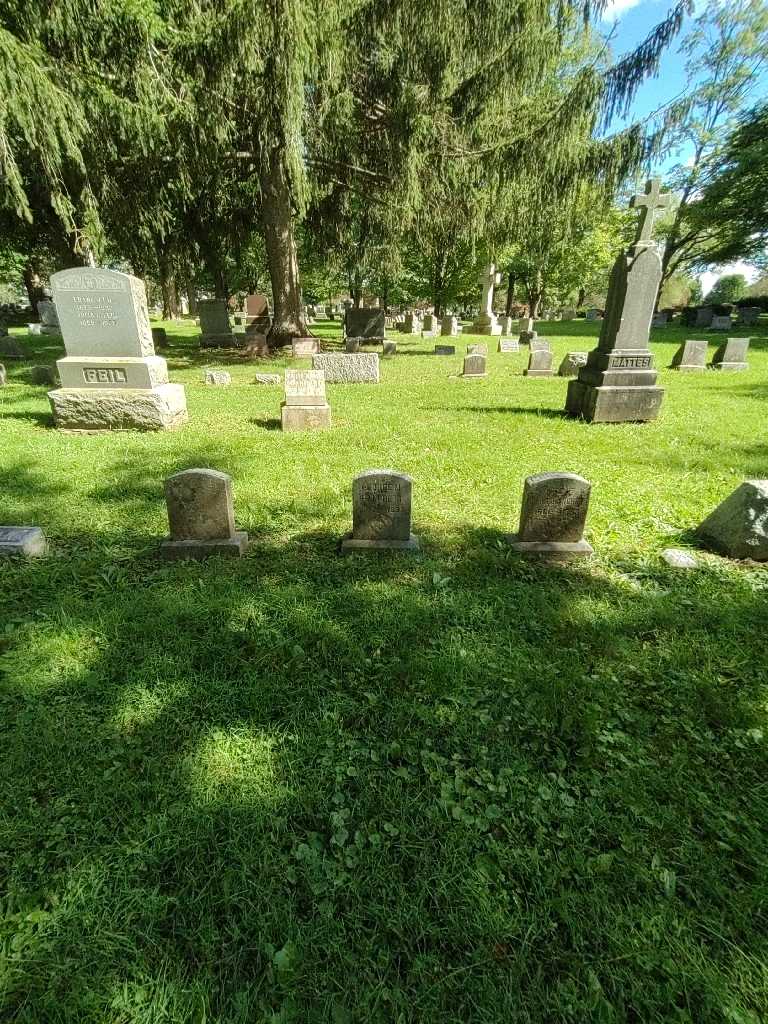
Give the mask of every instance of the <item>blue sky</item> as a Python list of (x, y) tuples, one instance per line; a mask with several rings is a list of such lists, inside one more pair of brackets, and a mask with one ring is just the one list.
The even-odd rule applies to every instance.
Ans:
[[(611, 0), (599, 27), (604, 36), (612, 32), (611, 47), (616, 59), (634, 49), (666, 15), (673, 5), (674, 0)], [(638, 91), (626, 123), (630, 123), (645, 117), (685, 92), (690, 86), (684, 68), (685, 58), (678, 53), (679, 45), (697, 13), (703, 11), (707, 0), (695, 0), (696, 13), (688, 16), (680, 34), (663, 55), (658, 75), (645, 82)], [(768, 97), (768, 75), (763, 74), (751, 96), (751, 102)], [(742, 272), (752, 280), (759, 275), (748, 265), (739, 264), (722, 268), (720, 272)], [(664, 168), (686, 160), (687, 152), (670, 155), (655, 171), (663, 175)], [(707, 273), (701, 276), (705, 292), (720, 274)], [(617, 121), (610, 130), (618, 130), (624, 123)]]

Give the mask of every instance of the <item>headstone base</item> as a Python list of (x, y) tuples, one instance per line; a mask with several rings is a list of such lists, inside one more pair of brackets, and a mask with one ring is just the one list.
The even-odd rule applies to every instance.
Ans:
[(6, 527), (0, 527), (0, 557), (20, 556), (25, 557), (37, 557), (47, 554), (47, 543), (42, 530), (38, 527)]
[(242, 339), (248, 334), (242, 334), (236, 339), (234, 331), (215, 334), (202, 334), (200, 338), (200, 348), (230, 348), (243, 344)]
[(565, 411), (567, 415), (583, 419), (589, 422), (648, 422), (657, 418), (663, 399), (664, 389), (654, 386), (596, 386), (585, 384), (579, 380), (569, 381)]
[(55, 424), (58, 429), (77, 431), (138, 430), (145, 431), (173, 430), (186, 423), (188, 418), (184, 387), (179, 384), (164, 384), (152, 389), (126, 389), (62, 388), (48, 393)]
[[(718, 363), (712, 363), (712, 369), (726, 372), (731, 371), (739, 371), (748, 369), (748, 363), (744, 362), (720, 362)], [(692, 367), (692, 369), (698, 369), (698, 367)], [(680, 369), (685, 369), (681, 365)]]
[(236, 531), (231, 538), (218, 539), (205, 541), (195, 539), (178, 541), (168, 540), (163, 541), (160, 546), (161, 557), (171, 560), (177, 560), (192, 559), (199, 560), (218, 555), (233, 557), (242, 557), (247, 550), (249, 543), (248, 533), (244, 531)]
[(469, 380), (478, 380), (487, 378), (487, 373), (476, 374), (470, 373), (462, 373), (461, 375), (462, 379)]
[(575, 542), (537, 541), (524, 542), (516, 540), (518, 535), (514, 534), (507, 537), (513, 551), (527, 557), (540, 557), (555, 560), (569, 560), (574, 558), (591, 556), (594, 550), (584, 539)]
[(550, 377), (555, 375), (554, 369), (551, 368), (547, 369), (525, 369), (523, 372), (524, 375), (530, 377)]
[(705, 365), (693, 364), (682, 364), (670, 367), (670, 369), (681, 372), (702, 372), (706, 370)]
[(286, 432), (292, 432), (329, 429), (331, 425), (331, 408), (329, 404), (319, 405), (288, 405), (283, 403), (281, 407), (281, 420), (282, 430)]
[(375, 551), (386, 550), (409, 551), (417, 551), (421, 548), (419, 540), (415, 535), (411, 534), (408, 540), (377, 540), (355, 539), (351, 531), (342, 538), (340, 549), (342, 553), (357, 551)]
[(500, 336), (502, 333), (502, 325), (498, 323), (495, 317), (492, 320), (484, 316), (480, 316), (474, 320), (469, 333), (474, 334), (492, 336)]

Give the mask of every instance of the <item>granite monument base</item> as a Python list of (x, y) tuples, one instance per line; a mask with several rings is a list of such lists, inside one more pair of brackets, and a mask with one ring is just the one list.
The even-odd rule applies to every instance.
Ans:
[(167, 383), (151, 389), (109, 388), (61, 388), (48, 393), (55, 424), (58, 429), (76, 431), (137, 430), (144, 431), (173, 430), (184, 424), (188, 418), (185, 393), (183, 385)]
[(171, 560), (178, 560), (191, 559), (199, 560), (214, 556), (243, 557), (249, 545), (248, 533), (244, 531), (236, 531), (232, 537), (205, 541), (197, 539), (185, 540), (166, 540), (161, 543), (160, 550), (162, 557)]
[(351, 531), (342, 538), (340, 549), (343, 554), (354, 551), (380, 551), (384, 550), (407, 551), (417, 551), (421, 548), (419, 540), (415, 535), (411, 534), (408, 540), (399, 540), (387, 539), (381, 540), (359, 539), (354, 538)]
[(659, 413), (664, 394), (664, 389), (656, 386), (597, 386), (586, 384), (579, 380), (569, 381), (565, 411), (568, 416), (584, 419), (589, 422), (645, 422), (655, 420)]
[(496, 318), (491, 319), (486, 316), (479, 316), (473, 323), (468, 333), (480, 335), (499, 336), (502, 334), (502, 325), (498, 323)]
[(283, 403), (281, 407), (281, 422), (282, 430), (286, 432), (292, 432), (329, 429), (331, 425), (331, 408), (329, 404), (319, 405), (290, 405)]
[(587, 557), (593, 555), (593, 549), (590, 544), (583, 539), (575, 542), (541, 541), (518, 541), (518, 534), (509, 535), (507, 539), (513, 551), (524, 556), (563, 561), (581, 557)]

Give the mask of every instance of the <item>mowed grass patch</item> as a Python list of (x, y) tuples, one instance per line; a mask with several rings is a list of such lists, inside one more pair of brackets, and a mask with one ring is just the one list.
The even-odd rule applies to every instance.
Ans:
[[(667, 395), (657, 424), (587, 425), (562, 418), (566, 380), (523, 378), (526, 356), (490, 354), (486, 381), (460, 380), (464, 336), (454, 358), (430, 355), (436, 340), (398, 337), (398, 356), (382, 361), (380, 386), (327, 386), (335, 424), (329, 433), (284, 435), (276, 428), (282, 389), (251, 384), (255, 370), (283, 369), (288, 359), (248, 365), (232, 354), (200, 353), (190, 325), (170, 324), (171, 377), (186, 384), (191, 423), (171, 434), (61, 435), (51, 428), (45, 390), (27, 382), (28, 366), (60, 355), (47, 338), (31, 362), (9, 366), (10, 385), (0, 391), (0, 522), (41, 524), (51, 540), (51, 556), (32, 563), (0, 563), (0, 1014), (11, 1021), (244, 1022), (760, 1021), (768, 1015), (766, 900), (766, 570), (704, 555), (696, 573), (676, 573), (658, 559), (662, 547), (690, 545), (690, 529), (746, 476), (766, 477), (766, 332), (754, 331), (748, 373), (659, 374)], [(255, 538), (244, 560), (165, 565), (155, 555), (166, 527), (162, 479), (191, 466), (212, 466), (233, 475), (237, 523)], [(523, 478), (546, 469), (580, 472), (594, 483), (588, 533), (597, 557), (566, 569), (535, 566), (509, 556), (502, 537), (517, 527)], [(351, 522), (351, 478), (376, 465), (414, 476), (414, 528), (424, 547), (418, 556), (337, 557), (335, 543)], [(599, 325), (542, 324), (556, 355), (593, 346)], [(652, 334), (657, 365), (665, 367), (681, 338), (708, 335), (669, 327)], [(202, 366), (226, 366), (234, 377), (229, 389), (202, 385)], [(317, 328), (337, 346), (338, 324)]]

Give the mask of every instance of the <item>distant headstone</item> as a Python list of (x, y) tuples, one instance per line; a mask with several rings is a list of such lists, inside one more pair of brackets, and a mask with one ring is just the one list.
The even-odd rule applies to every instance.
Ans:
[(394, 341), (384, 340), (383, 344), (383, 348), (382, 355), (385, 357), (390, 357), (395, 355), (397, 351), (397, 343)]
[(591, 486), (587, 480), (575, 474), (554, 472), (547, 472), (528, 477), (525, 481), (519, 532), (510, 538), (513, 549), (520, 554), (562, 559), (592, 555), (592, 547), (582, 538), (588, 510)]
[(13, 336), (0, 337), (0, 355), (6, 359), (11, 360), (22, 360), (30, 358), (31, 354), (28, 349)]
[(424, 315), (422, 322), (422, 333), (430, 335), (436, 331), (437, 319), (434, 314), (428, 313)]
[(472, 343), (467, 345), (467, 355), (478, 355), (488, 356), (488, 345), (484, 343)]
[(276, 385), (278, 386), (282, 384), (282, 378), (280, 374), (265, 373), (261, 374), (257, 373), (254, 378), (254, 383), (264, 385)]
[(730, 314), (726, 315), (713, 315), (710, 325), (710, 330), (730, 330), (732, 326), (732, 320)]
[(730, 371), (748, 370), (747, 355), (750, 338), (728, 338), (726, 342), (720, 345), (713, 355), (712, 366), (715, 370)]
[(421, 318), (417, 313), (409, 312), (405, 314), (403, 323), (402, 332), (403, 333), (411, 335), (416, 334), (421, 334)]
[(244, 320), (246, 327), (251, 329), (253, 333), (268, 333), (271, 323), (268, 297), (260, 292), (246, 295), (244, 303), (245, 318)]
[(167, 331), (165, 328), (152, 327), (151, 331), (153, 342), (156, 348), (165, 348), (168, 342)]
[(713, 308), (706, 306), (696, 308), (696, 314), (693, 326), (698, 327), (710, 327), (714, 314)]
[(375, 353), (358, 353), (354, 354), (340, 353), (321, 353), (313, 356), (313, 368), (325, 371), (326, 383), (379, 383), (379, 355)]
[(57, 362), (62, 387), (48, 393), (55, 423), (59, 429), (88, 431), (103, 430), (165, 430), (177, 428), (187, 420), (186, 400), (183, 386), (169, 383), (166, 360), (155, 354), (143, 282), (128, 274), (104, 269), (76, 268), (52, 274), (51, 283), (67, 355)]
[(198, 300), (198, 311), (201, 331), (200, 348), (223, 348), (235, 346), (235, 336), (230, 325), (228, 309), (226, 301), (222, 299)]
[(566, 321), (576, 319), (577, 312), (575, 308), (571, 307), (564, 307), (561, 313), (561, 320)]
[(47, 554), (47, 543), (43, 532), (39, 527), (19, 526), (0, 526), (0, 557), (10, 557), (14, 556), (29, 557), (37, 557)]
[(753, 326), (757, 325), (761, 311), (761, 307), (757, 306), (747, 307), (749, 306), (742, 306), (738, 308), (738, 315), (737, 324), (740, 326)]
[(360, 352), (360, 339), (356, 338), (345, 338), (345, 352), (350, 353), (356, 353)]
[(171, 559), (200, 559), (215, 555), (242, 556), (248, 545), (248, 534), (235, 529), (231, 477), (224, 473), (209, 469), (190, 469), (173, 475), (165, 481), (165, 492), (171, 537), (161, 543), (160, 551), (163, 557)]
[(61, 330), (58, 317), (55, 303), (50, 300), (43, 299), (38, 302), (37, 307), (42, 327), (41, 334), (60, 334)]
[(9, 334), (7, 325), (4, 320), (0, 317), (0, 339), (7, 338)]
[(455, 355), (456, 349), (455, 345), (435, 345), (434, 354), (440, 356), (450, 356)]
[(319, 352), (319, 343), (318, 339), (311, 337), (306, 337), (302, 338), (294, 338), (292, 341), (292, 358), (300, 358), (309, 357)]
[[(385, 314), (383, 309), (377, 308), (347, 308), (345, 312), (345, 334), (347, 341), (355, 339), (361, 344), (374, 344), (382, 342), (385, 336)], [(348, 349), (348, 351), (357, 351), (357, 349)]]
[(204, 370), (204, 383), (208, 385), (223, 386), (231, 385), (232, 381), (229, 371), (210, 369)]
[(634, 196), (630, 205), (641, 210), (635, 242), (617, 257), (610, 275), (606, 314), (602, 322), (597, 347), (589, 353), (586, 365), (580, 369), (577, 379), (569, 381), (566, 404), (566, 414), (592, 422), (643, 422), (653, 420), (658, 416), (664, 392), (656, 383), (657, 377), (649, 347), (650, 326), (662, 273), (661, 254), (651, 238), (655, 210), (669, 205), (672, 196), (660, 194), (660, 178), (648, 181), (645, 192)]
[(303, 370), (285, 369), (285, 399), (281, 408), (281, 422), (283, 431), (290, 432), (326, 429), (331, 427), (331, 410), (326, 398), (325, 385), (325, 375), (322, 369)]
[(654, 328), (662, 328), (668, 326), (668, 314), (662, 311), (654, 314), (652, 318), (651, 325)]
[(0, 387), (6, 386), (7, 381), (7, 374), (5, 366), (2, 364), (0, 364)]
[(734, 559), (749, 559), (761, 562), (768, 561), (768, 480), (751, 479), (743, 482), (703, 521), (696, 531), (699, 541), (707, 548)]
[(572, 377), (577, 376), (581, 368), (587, 364), (588, 352), (574, 351), (566, 354), (561, 363), (558, 370), (558, 375), (562, 377)]
[(507, 336), (513, 333), (513, 317), (505, 315), (499, 318), (499, 322), (502, 336)]
[(704, 371), (706, 367), (707, 348), (708, 344), (706, 340), (686, 340), (678, 349), (672, 359), (671, 368), (684, 372)]
[(458, 333), (458, 318), (455, 316), (444, 316), (441, 321), (441, 336), (455, 337)]
[(463, 372), (462, 376), (466, 379), (476, 379), (486, 377), (486, 355), (478, 353), (476, 354), (469, 354), (465, 356), (463, 366)]
[(551, 351), (551, 346), (548, 340), (535, 334), (529, 343), (530, 347), (530, 351)]
[(585, 318), (588, 322), (593, 322), (603, 318), (600, 310), (596, 308), (591, 308), (586, 311)]
[(419, 549), (419, 541), (411, 532), (412, 480), (408, 475), (389, 470), (371, 469), (360, 474), (353, 480), (353, 530), (342, 539), (341, 552), (346, 552), (362, 550), (398, 550), (415, 551)]
[(549, 348), (531, 349), (529, 356), (529, 361), (528, 366), (524, 373), (527, 377), (546, 377), (553, 376), (554, 372), (552, 364), (553, 360), (553, 356), (552, 352)]
[(516, 339), (503, 338), (499, 340), (498, 351), (501, 353), (515, 353), (519, 352), (519, 343)]
[(30, 368), (30, 379), (32, 384), (40, 386), (55, 387), (57, 383), (57, 377), (55, 369), (50, 366), (41, 365)]

